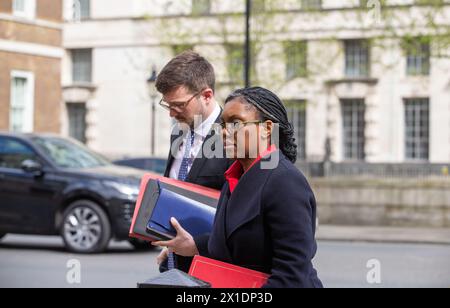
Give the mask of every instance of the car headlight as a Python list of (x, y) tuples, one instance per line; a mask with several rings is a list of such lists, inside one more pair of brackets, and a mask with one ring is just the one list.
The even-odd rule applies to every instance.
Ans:
[(139, 186), (137, 185), (128, 184), (115, 182), (111, 181), (104, 182), (105, 185), (114, 189), (118, 192), (124, 195), (135, 197), (139, 195)]

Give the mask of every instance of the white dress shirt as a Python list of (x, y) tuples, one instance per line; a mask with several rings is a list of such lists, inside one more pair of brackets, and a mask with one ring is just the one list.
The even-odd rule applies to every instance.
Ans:
[[(191, 148), (189, 155), (191, 159), (191, 163), (188, 168), (188, 174), (190, 171), (194, 160), (199, 154), (202, 149), (204, 141), (210, 132), (215, 122), (219, 116), (221, 112), (220, 106), (216, 102), (216, 107), (210, 116), (202, 123), (198, 127), (194, 129), (194, 134), (195, 134), (193, 146)], [(190, 133), (187, 133), (182, 143), (173, 162), (170, 173), (170, 178), (174, 179), (178, 179), (180, 169), (185, 153), (185, 148), (186, 144), (190, 138)]]

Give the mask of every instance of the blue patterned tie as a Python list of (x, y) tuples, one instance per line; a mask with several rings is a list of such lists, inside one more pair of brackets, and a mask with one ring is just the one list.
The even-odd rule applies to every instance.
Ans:
[(190, 154), (193, 144), (194, 144), (195, 134), (193, 131), (190, 131), (190, 138), (186, 144), (185, 152), (183, 158), (179, 172), (178, 179), (178, 180), (182, 181), (186, 181), (188, 177), (189, 173), (189, 168), (191, 164), (192, 160), (190, 156)]
[[(186, 142), (185, 152), (183, 158), (181, 166), (179, 171), (178, 180), (182, 181), (186, 181), (188, 177), (189, 172), (189, 168), (192, 162), (191, 156), (190, 154), (193, 144), (194, 144), (195, 134), (193, 131), (190, 131), (190, 134), (188, 142)], [(173, 253), (169, 253), (168, 260), (168, 269), (171, 270), (176, 268), (176, 262), (175, 257)]]

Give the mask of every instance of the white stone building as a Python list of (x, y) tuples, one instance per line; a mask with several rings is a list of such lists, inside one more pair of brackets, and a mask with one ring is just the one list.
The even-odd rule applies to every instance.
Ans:
[[(300, 158), (315, 161), (323, 160), (329, 147), (331, 161), (360, 161), (383, 163), (423, 162), (450, 163), (450, 1), (443, 1), (440, 8), (412, 0), (387, 0), (388, 9), (377, 10), (377, 1), (369, 1), (369, 9), (358, 0), (282, 0), (254, 0), (255, 15), (252, 24), (254, 42), (254, 84), (269, 87), (280, 95), (288, 104), (301, 147)], [(73, 0), (67, 0), (64, 45), (67, 51), (63, 67), (63, 95), (68, 111), (63, 131), (84, 140), (94, 149), (111, 157), (132, 156), (149, 156), (151, 152), (151, 104), (146, 83), (153, 66), (160, 70), (180, 49), (192, 48), (204, 55), (214, 64), (218, 77), (218, 95), (222, 100), (234, 88), (240, 86), (244, 36), (244, 0), (81, 0), (81, 22), (73, 21)], [(156, 156), (165, 157), (169, 146), (170, 120), (165, 110), (156, 107)]]

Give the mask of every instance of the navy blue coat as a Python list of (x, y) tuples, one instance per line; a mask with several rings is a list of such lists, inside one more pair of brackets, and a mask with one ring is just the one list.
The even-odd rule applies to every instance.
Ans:
[(225, 262), (270, 274), (271, 276), (265, 287), (272, 288), (310, 288), (323, 287), (312, 264), (317, 248), (315, 238), (316, 204), (314, 195), (305, 177), (285, 156), (280, 153), (280, 161), (277, 168), (270, 170), (261, 170), (261, 161), (252, 167), (240, 180), (232, 195), (227, 182), (223, 188), (212, 234), (195, 238), (200, 255)]

